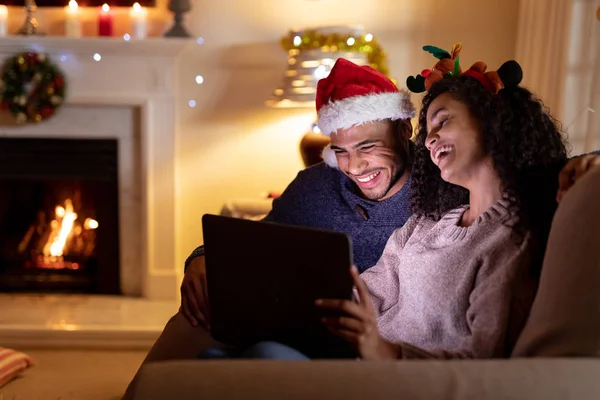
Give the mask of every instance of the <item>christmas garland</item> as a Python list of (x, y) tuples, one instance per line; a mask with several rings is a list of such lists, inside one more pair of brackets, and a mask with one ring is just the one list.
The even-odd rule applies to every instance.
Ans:
[(45, 54), (28, 51), (17, 54), (5, 60), (1, 70), (0, 81), (0, 108), (10, 111), (19, 124), (30, 122), (37, 123), (52, 117), (64, 101), (66, 87), (64, 75), (57, 66), (52, 63)]
[(377, 41), (372, 34), (363, 34), (359, 35), (345, 34), (324, 34), (316, 30), (306, 30), (301, 32), (297, 32), (291, 31), (281, 39), (281, 45), (287, 51), (296, 49), (300, 51), (305, 50), (315, 50), (319, 49), (325, 52), (354, 52), (366, 54), (369, 65), (388, 77), (389, 71), (387, 64), (387, 56)]

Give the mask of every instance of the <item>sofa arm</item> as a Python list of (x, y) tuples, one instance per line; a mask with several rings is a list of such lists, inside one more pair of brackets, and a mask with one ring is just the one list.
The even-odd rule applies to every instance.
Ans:
[(256, 360), (218, 361), (172, 361), (146, 364), (141, 371), (135, 398), (140, 400), (179, 399), (284, 399), (288, 400), (325, 399), (329, 400), (420, 399), (505, 399), (528, 398), (551, 400), (600, 398), (600, 380), (597, 372), (600, 368), (600, 359), (523, 359), (518, 360), (460, 361), (413, 361), (391, 362), (343, 361), (309, 361), (301, 362)]

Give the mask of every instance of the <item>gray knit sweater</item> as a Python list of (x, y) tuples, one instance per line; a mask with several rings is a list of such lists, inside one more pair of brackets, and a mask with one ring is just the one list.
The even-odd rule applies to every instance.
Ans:
[(537, 283), (531, 262), (533, 249), (529, 235), (521, 242), (516, 241), (508, 224), (507, 202), (502, 199), (485, 212), (469, 227), (458, 226), (466, 207), (462, 207), (449, 212), (437, 222), (430, 219), (413, 217), (405, 225), (392, 234), (378, 263), (361, 275), (367, 284), (377, 312), (380, 333), (386, 339), (401, 346), (403, 358), (483, 358), (508, 357), (526, 319), (536, 291)]

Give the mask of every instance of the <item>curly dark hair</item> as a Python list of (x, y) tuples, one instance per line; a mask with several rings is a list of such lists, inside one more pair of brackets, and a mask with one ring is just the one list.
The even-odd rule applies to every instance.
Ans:
[(513, 229), (519, 238), (529, 230), (545, 243), (553, 215), (557, 205), (555, 199), (558, 186), (558, 173), (567, 161), (565, 142), (556, 122), (549, 114), (541, 102), (528, 90), (522, 87), (507, 88), (494, 95), (488, 91), (474, 78), (466, 76), (445, 78), (434, 84), (423, 99), (416, 139), (415, 158), (412, 171), (413, 213), (437, 220), (446, 212), (469, 202), (469, 192), (463, 188), (444, 181), (437, 166), (431, 161), (430, 153), (425, 146), (427, 134), (427, 110), (435, 98), (447, 92), (456, 100), (465, 104), (478, 124), (483, 135), (485, 150), (490, 156), (501, 181), (503, 189), (511, 203), (509, 217), (517, 216)]

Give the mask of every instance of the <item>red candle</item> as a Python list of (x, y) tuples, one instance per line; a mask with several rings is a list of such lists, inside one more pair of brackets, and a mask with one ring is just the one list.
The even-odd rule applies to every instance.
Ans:
[(112, 36), (113, 30), (113, 16), (110, 10), (109, 4), (104, 3), (101, 8), (99, 12), (98, 27), (98, 32), (99, 36)]

